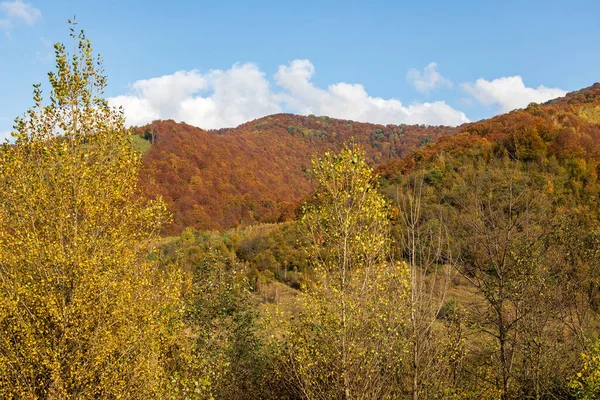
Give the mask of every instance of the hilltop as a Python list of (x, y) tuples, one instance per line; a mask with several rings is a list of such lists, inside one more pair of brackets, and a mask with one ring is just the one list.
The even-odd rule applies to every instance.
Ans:
[[(328, 150), (338, 151), (342, 143), (352, 140), (364, 147), (369, 162), (388, 180), (419, 166), (433, 166), (442, 154), (460, 157), (477, 154), (483, 158), (505, 154), (514, 159), (524, 161), (557, 160), (562, 163), (568, 160), (594, 161), (594, 166), (586, 164), (586, 168), (594, 169), (600, 159), (600, 84), (596, 84), (540, 105), (536, 104), (489, 119), (456, 127), (413, 125), (379, 125), (332, 118), (286, 114), (276, 114), (245, 123), (235, 128), (206, 130), (170, 120), (157, 121), (134, 130), (146, 151), (143, 157), (144, 168), (141, 174), (142, 188), (149, 197), (163, 196), (175, 218), (168, 233), (176, 233), (187, 227), (219, 230), (261, 223), (277, 222), (292, 219), (299, 204), (313, 191), (308, 173), (312, 156), (322, 154)], [(582, 167), (573, 161), (571, 169)], [(442, 173), (445, 167), (436, 166)]]
[(441, 160), (451, 158), (455, 160), (454, 166), (477, 159), (488, 160), (503, 157), (526, 163), (538, 163), (544, 165), (555, 163), (570, 170), (572, 175), (591, 173), (590, 179), (595, 179), (599, 173), (600, 153), (600, 82), (593, 85), (542, 104), (533, 103), (524, 109), (520, 109), (486, 120), (464, 125), (457, 128), (455, 135), (443, 137), (423, 148), (379, 166), (378, 172), (389, 179), (405, 174), (418, 167), (427, 168), (437, 168), (442, 174), (445, 169), (448, 173), (453, 167)]
[(144, 165), (141, 175), (142, 187), (150, 197), (162, 195), (174, 216), (174, 222), (169, 229), (170, 233), (180, 232), (185, 226), (200, 229), (224, 229), (258, 223), (283, 221), (292, 217), (300, 201), (311, 193), (312, 185), (307, 172), (310, 167), (312, 154), (321, 154), (328, 150), (339, 150), (341, 144), (352, 139), (364, 147), (370, 163), (377, 165), (397, 158), (441, 137), (455, 134), (455, 128), (442, 126), (378, 125), (324, 117), (277, 114), (252, 121), (234, 128), (208, 131), (172, 120), (155, 122), (134, 130), (140, 137), (148, 141), (140, 147), (150, 147), (143, 157)]

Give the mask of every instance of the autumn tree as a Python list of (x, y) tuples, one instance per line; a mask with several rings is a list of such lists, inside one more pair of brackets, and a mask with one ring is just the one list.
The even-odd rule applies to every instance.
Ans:
[[(501, 399), (518, 398), (531, 395), (520, 391), (531, 390), (534, 398), (540, 398), (543, 389), (540, 381), (545, 375), (550, 376), (549, 364), (543, 362), (545, 357), (555, 353), (546, 351), (552, 327), (552, 318), (556, 316), (553, 285), (556, 281), (552, 267), (552, 249), (547, 246), (552, 224), (551, 203), (543, 189), (543, 183), (519, 164), (505, 159), (485, 165), (465, 168), (462, 172), (464, 183), (455, 194), (459, 212), (455, 217), (454, 233), (460, 257), (457, 267), (461, 274), (475, 288), (480, 300), (473, 299), (473, 303), (469, 305), (474, 323), (483, 333), (493, 339), (488, 360), (492, 361), (487, 370), (491, 376), (481, 375), (480, 380), (494, 382)], [(532, 374), (531, 387), (516, 384), (522, 377)]]
[[(453, 359), (457, 358), (461, 343), (445, 343), (448, 333), (436, 328), (438, 317), (445, 304), (446, 296), (452, 277), (456, 274), (453, 267), (453, 257), (450, 245), (450, 237), (440, 211), (433, 208), (437, 207), (430, 201), (433, 188), (425, 183), (425, 171), (419, 171), (406, 177), (397, 186), (395, 195), (397, 200), (399, 214), (398, 235), (399, 240), (396, 244), (409, 265), (410, 285), (410, 350), (412, 354), (410, 373), (412, 399), (435, 397), (436, 392), (446, 393), (449, 383), (447, 379)], [(432, 172), (426, 176), (431, 181)], [(451, 317), (446, 321), (455, 322)]]
[(391, 398), (399, 394), (398, 376), (404, 349), (402, 337), (408, 293), (406, 264), (389, 262), (389, 240), (388, 204), (377, 190), (376, 179), (360, 148), (352, 146), (344, 148), (339, 154), (325, 153), (324, 157), (313, 161), (313, 176), (317, 185), (312, 205), (306, 207), (303, 219), (311, 244), (309, 251), (316, 279), (300, 297), (300, 312), (291, 319), (282, 314), (277, 315), (277, 325), (283, 328), (282, 339), (283, 369), (301, 397), (312, 399), (340, 399)]
[(587, 351), (581, 354), (583, 365), (581, 370), (575, 376), (571, 377), (570, 386), (577, 399), (586, 400), (597, 399), (600, 395), (600, 351), (598, 343), (593, 343)]
[(34, 86), (34, 106), (15, 122), (14, 145), (5, 144), (0, 150), (0, 397), (37, 399), (124, 398), (164, 398), (167, 379), (164, 353), (177, 329), (178, 278), (165, 267), (159, 267), (152, 259), (151, 246), (161, 228), (169, 219), (161, 200), (149, 202), (138, 196), (137, 185), (140, 156), (131, 147), (122, 112), (111, 108), (101, 96), (106, 84), (100, 57), (93, 54), (90, 42), (73, 24), (71, 31), (74, 47), (71, 55), (61, 43), (55, 45), (57, 71), (49, 73), (50, 89), (49, 101), (44, 103), (40, 84)]
[(255, 333), (255, 322), (258, 312), (253, 308), (249, 294), (250, 286), (248, 278), (247, 264), (238, 261), (231, 247), (236, 239), (226, 234), (194, 232), (191, 228), (186, 228), (178, 239), (160, 247), (161, 252), (165, 258), (174, 262), (191, 278), (184, 297), (186, 304), (185, 320), (190, 350), (182, 353), (181, 366), (171, 381), (179, 398), (194, 399), (254, 399), (260, 392), (264, 367), (261, 342)]

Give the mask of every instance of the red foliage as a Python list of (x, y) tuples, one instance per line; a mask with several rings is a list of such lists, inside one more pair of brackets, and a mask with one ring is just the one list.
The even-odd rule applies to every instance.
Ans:
[(138, 134), (153, 133), (156, 140), (150, 151), (144, 155), (144, 168), (141, 174), (141, 186), (150, 197), (161, 195), (167, 202), (174, 216), (174, 222), (167, 232), (175, 234), (188, 225), (197, 229), (222, 229), (262, 222), (275, 222), (292, 218), (299, 202), (311, 192), (312, 187), (306, 171), (310, 168), (312, 154), (321, 154), (328, 149), (339, 150), (342, 143), (351, 139), (363, 146), (371, 162), (377, 164), (400, 157), (427, 142), (454, 133), (454, 128), (444, 127), (377, 125), (323, 117), (308, 117), (286, 114), (278, 114), (246, 123), (236, 128), (207, 131), (182, 123), (171, 121), (156, 121), (149, 125), (135, 130)]
[(141, 175), (142, 186), (150, 197), (161, 195), (167, 202), (174, 215), (174, 224), (167, 230), (173, 234), (188, 226), (200, 229), (221, 229), (263, 222), (275, 222), (293, 218), (297, 205), (310, 194), (312, 187), (307, 172), (313, 154), (320, 154), (329, 149), (338, 151), (343, 143), (351, 139), (363, 146), (371, 163), (379, 166), (377, 171), (388, 178), (404, 173), (417, 166), (433, 162), (445, 154), (456, 159), (478, 157), (506, 156), (526, 162), (539, 162), (552, 157), (565, 164), (582, 158), (600, 174), (600, 83), (542, 105), (533, 104), (526, 108), (483, 121), (464, 125), (458, 128), (396, 125), (378, 125), (321, 117), (278, 114), (246, 123), (236, 128), (207, 131), (174, 121), (156, 121), (147, 126), (136, 129), (137, 133), (156, 139), (152, 148), (144, 157), (145, 167)]

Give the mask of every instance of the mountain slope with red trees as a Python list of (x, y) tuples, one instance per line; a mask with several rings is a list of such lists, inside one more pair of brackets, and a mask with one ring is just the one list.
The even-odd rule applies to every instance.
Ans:
[(141, 185), (146, 194), (152, 197), (159, 195), (165, 199), (175, 218), (167, 233), (176, 233), (188, 226), (198, 229), (223, 229), (257, 223), (282, 221), (293, 217), (296, 206), (313, 190), (307, 171), (310, 167), (312, 154), (321, 154), (327, 150), (339, 150), (342, 144), (352, 139), (364, 147), (371, 163), (379, 164), (402, 156), (415, 149), (440, 137), (454, 134), (455, 128), (439, 126), (378, 125), (323, 117), (277, 114), (246, 123), (236, 128), (206, 131), (186, 124), (172, 121), (156, 121), (146, 126), (134, 129), (135, 133), (153, 142), (152, 148), (143, 157), (144, 167), (141, 174)]
[(182, 123), (171, 121), (157, 121), (134, 130), (136, 134), (153, 142), (152, 148), (143, 156), (144, 168), (141, 174), (141, 186), (149, 197), (163, 196), (173, 214), (174, 221), (167, 233), (176, 233), (188, 226), (198, 229), (224, 229), (258, 223), (283, 221), (292, 218), (299, 204), (310, 194), (312, 187), (308, 174), (312, 157), (328, 150), (338, 151), (342, 144), (352, 139), (364, 148), (369, 160), (386, 179), (390, 180), (418, 166), (448, 168), (443, 162), (446, 156), (456, 161), (505, 156), (525, 162), (558, 163), (576, 175), (584, 175), (595, 180), (600, 173), (600, 83), (540, 105), (536, 104), (489, 119), (454, 128), (441, 126), (378, 125), (323, 117), (277, 114), (252, 121), (234, 128), (207, 131)]

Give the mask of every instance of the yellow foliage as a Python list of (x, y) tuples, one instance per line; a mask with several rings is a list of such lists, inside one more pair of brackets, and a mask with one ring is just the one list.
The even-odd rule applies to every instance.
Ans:
[(162, 353), (169, 342), (178, 299), (176, 277), (149, 260), (152, 242), (169, 216), (162, 201), (148, 202), (138, 197), (136, 185), (141, 156), (132, 149), (121, 112), (113, 110), (99, 97), (105, 85), (99, 60), (93, 56), (90, 42), (72, 29), (72, 36), (77, 46), (76, 53), (69, 57), (63, 44), (56, 44), (57, 71), (49, 74), (51, 89), (49, 105), (43, 105), (40, 85), (35, 85), (33, 108), (16, 121), (15, 145), (5, 144), (0, 150), (0, 398), (54, 399), (81, 398), (154, 398), (163, 390), (165, 381)]
[(591, 345), (588, 351), (581, 354), (583, 365), (581, 371), (576, 374), (576, 376), (571, 379), (569, 387), (574, 391), (576, 398), (584, 400), (593, 399), (597, 399), (600, 394), (600, 346), (596, 343)]
[(271, 313), (268, 320), (272, 324), (273, 340), (279, 343), (282, 365), (279, 371), (284, 379), (288, 379), (301, 397), (313, 399), (364, 398), (394, 398), (399, 395), (397, 381), (406, 351), (406, 341), (403, 335), (408, 308), (409, 289), (409, 271), (406, 264), (390, 262), (388, 258), (390, 237), (388, 215), (389, 208), (384, 198), (377, 192), (374, 173), (368, 166), (360, 149), (350, 147), (335, 156), (327, 152), (323, 158), (313, 160), (313, 172), (317, 187), (313, 206), (306, 207), (303, 221), (313, 245), (308, 249), (316, 280), (299, 298), (300, 312), (292, 318), (286, 316), (282, 311)]

